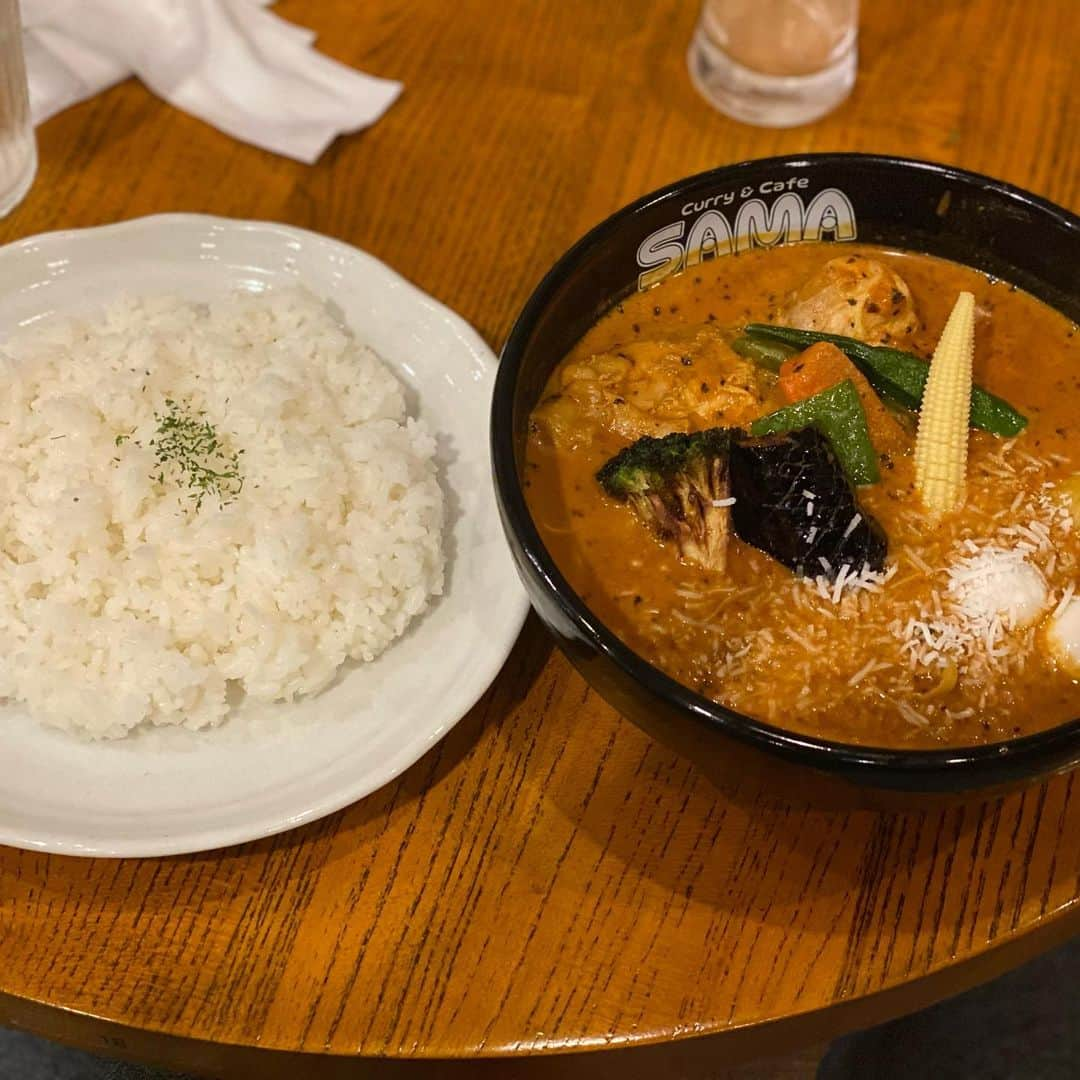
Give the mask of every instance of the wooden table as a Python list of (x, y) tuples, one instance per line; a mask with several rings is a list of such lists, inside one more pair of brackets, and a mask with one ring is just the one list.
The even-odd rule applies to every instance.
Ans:
[[(311, 827), (223, 852), (158, 860), (88, 861), (0, 849), (0, 1020), (107, 1053), (262, 1076), (364, 1075), (350, 1055), (404, 1059), (541, 1054), (610, 1048), (621, 1071), (659, 1076), (706, 1058), (715, 1063), (814, 1040), (916, 1008), (996, 974), (1073, 933), (1080, 923), (1080, 806), (1072, 776), (966, 808), (899, 813), (813, 811), (726, 797), (597, 699), (531, 620), (495, 687), (442, 744), (387, 789)], [(693, 92), (683, 66), (696, 0), (534, 0), (497, 4), (474, 0), (288, 0), (278, 11), (317, 28), (323, 49), (366, 70), (404, 79), (406, 94), (373, 130), (340, 141), (311, 169), (240, 144), (165, 106), (132, 81), (60, 116), (40, 130), (41, 173), (26, 203), (0, 226), (0, 240), (173, 209), (282, 220), (342, 238), (369, 250), (463, 314), (497, 347), (541, 272), (587, 227), (641, 192), (710, 166), (775, 153), (844, 148), (894, 152), (953, 162), (1016, 182), (1074, 209), (1080, 206), (1080, 141), (1076, 134), (1080, 29), (1073, 0), (867, 3), (859, 81), (852, 100), (818, 126), (781, 132), (744, 128), (714, 113)], [(565, 1063), (558, 1075), (595, 1074), (584, 1054)]]

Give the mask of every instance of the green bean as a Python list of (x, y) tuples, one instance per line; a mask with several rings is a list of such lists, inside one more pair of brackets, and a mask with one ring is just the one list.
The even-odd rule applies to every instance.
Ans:
[(854, 385), (849, 378), (814, 395), (760, 418), (751, 425), (750, 432), (755, 436), (781, 433), (813, 427), (825, 436), (850, 482), (855, 485), (876, 483), (880, 478), (877, 455), (870, 438), (865, 412)]

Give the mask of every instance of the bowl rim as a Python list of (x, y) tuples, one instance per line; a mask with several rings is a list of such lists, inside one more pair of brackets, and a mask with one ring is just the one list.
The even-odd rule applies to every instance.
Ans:
[(1014, 775), (1038, 768), (1080, 741), (1080, 717), (1040, 732), (1002, 741), (936, 749), (908, 749), (850, 743), (808, 735), (770, 724), (711, 700), (686, 687), (637, 654), (602, 623), (565, 579), (543, 542), (529, 512), (515, 462), (513, 420), (515, 387), (527, 341), (537, 320), (571, 268), (623, 226), (656, 203), (709, 180), (728, 183), (747, 171), (771, 167), (788, 170), (820, 165), (854, 164), (930, 172), (944, 179), (992, 190), (1051, 218), (1080, 237), (1080, 217), (1042, 197), (1004, 181), (953, 166), (902, 156), (848, 152), (824, 152), (744, 160), (694, 174), (647, 193), (616, 211), (591, 228), (558, 259), (535, 287), (514, 323), (500, 353), (491, 413), (491, 448), (494, 476), (506, 524), (530, 569), (573, 628), (574, 633), (654, 698), (675, 706), (703, 726), (793, 762), (828, 772), (858, 772), (870, 783), (890, 777), (902, 780), (947, 770), (970, 782), (980, 777), (999, 779), (1004, 771)]

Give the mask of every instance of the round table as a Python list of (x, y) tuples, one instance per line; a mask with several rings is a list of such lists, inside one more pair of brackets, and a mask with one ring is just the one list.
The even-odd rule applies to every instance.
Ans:
[[(387, 788), (321, 823), (229, 850), (167, 859), (88, 861), (0, 848), (0, 1021), (97, 1050), (197, 1070), (275, 1076), (363, 1075), (362, 1057), (379, 1073), (415, 1072), (417, 1059), (514, 1056), (521, 1076), (539, 1054), (566, 1053), (559, 1075), (593, 1075), (595, 1049), (632, 1075), (781, 1051), (912, 1010), (994, 975), (1073, 933), (1080, 924), (1080, 802), (1070, 775), (1006, 796), (943, 809), (840, 812), (720, 792), (600, 701), (531, 620), (490, 693), (439, 747)], [(1075, 133), (1080, 27), (1071, 1), (866, 4), (859, 81), (852, 99), (819, 125), (787, 131), (752, 130), (717, 115), (694, 94), (683, 61), (696, 10), (691, 0), (539, 0), (517, 5), (437, 0), (289, 0), (278, 13), (317, 28), (324, 51), (366, 70), (404, 80), (405, 95), (373, 129), (339, 142), (312, 168), (237, 143), (126, 83), (52, 120), (40, 130), (41, 173), (25, 205), (0, 224), (0, 240), (173, 209), (282, 220), (342, 238), (370, 251), (463, 314), (496, 346), (543, 270), (587, 227), (640, 193), (710, 166), (767, 154), (836, 149), (895, 152), (953, 162), (1021, 184), (1074, 208), (1080, 205), (1080, 141)]]

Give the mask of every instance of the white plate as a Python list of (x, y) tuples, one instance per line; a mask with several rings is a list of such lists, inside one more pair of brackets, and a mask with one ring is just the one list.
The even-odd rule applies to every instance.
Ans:
[(98, 856), (144, 856), (199, 851), (280, 832), (340, 809), (386, 784), (422, 756), (468, 711), (498, 672), (519, 632), (528, 607), (497, 520), (488, 451), (488, 416), (496, 359), (468, 324), (372, 257), (343, 243), (287, 226), (189, 215), (163, 215), (98, 228), (42, 235), (0, 249), (0, 340), (21, 324), (54, 314), (91, 309), (119, 293), (175, 292), (199, 300), (237, 287), (257, 291), (278, 283), (301, 284), (335, 304), (359, 339), (373, 346), (415, 393), (410, 408), (439, 433), (441, 478), (449, 501), (447, 587), (443, 597), (373, 664), (354, 666), (326, 692), (295, 704), (246, 709), (212, 732), (153, 729), (110, 743), (86, 743), (35, 723), (15, 705), (0, 707), (0, 843), (39, 850)]

